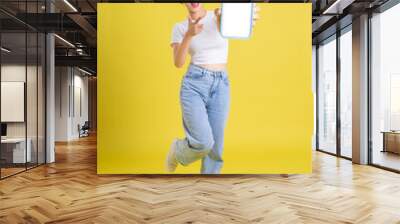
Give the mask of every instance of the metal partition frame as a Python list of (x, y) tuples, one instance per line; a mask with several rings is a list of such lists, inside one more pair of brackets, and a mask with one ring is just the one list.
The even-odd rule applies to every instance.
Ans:
[[(46, 33), (40, 31), (25, 23), (12, 15), (7, 13), (8, 16), (24, 26), (24, 30), (22, 32), (25, 36), (25, 86), (24, 101), (25, 137), (25, 167), (23, 170), (11, 174), (6, 176), (2, 173), (3, 167), (2, 169), (0, 165), (0, 180), (7, 178), (26, 171), (37, 167), (41, 165), (46, 164), (47, 148), (47, 143), (46, 139), (47, 134), (46, 130), (46, 120), (47, 116), (46, 111), (47, 106), (46, 103), (47, 88), (46, 87), (47, 67), (46, 65), (47, 61), (46, 57), (47, 51), (46, 52), (47, 40)], [(28, 35), (29, 31), (33, 32), (35, 37), (35, 32), (36, 34), (36, 91), (32, 94), (36, 94), (36, 136), (32, 136), (37, 139), (36, 150), (36, 161), (32, 166), (28, 167), (28, 156), (27, 151), (28, 143), (28, 132), (27, 99), (28, 94), (27, 89), (28, 61)], [(43, 92), (42, 96), (45, 96), (42, 100), (43, 105), (42, 106), (44, 115), (41, 120), (43, 127), (43, 143), (42, 147), (43, 157), (43, 163), (39, 162), (39, 117), (39, 66), (42, 65), (42, 84)], [(45, 34), (41, 36), (43, 37), (42, 42), (44, 50), (41, 51), (42, 55), (43, 64), (39, 63), (39, 38), (40, 34)], [(2, 39), (2, 35), (7, 32), (2, 30), (0, 26), (0, 46), (3, 46)], [(1, 68), (3, 60), (1, 52), (0, 55), (0, 67)], [(0, 159), (1, 157), (2, 147), (0, 143)], [(37, 4), (37, 10), (38, 6), (39, 0), (34, 0)], [(23, 3), (33, 2), (25, 0)], [(27, 6), (25, 3), (25, 11), (27, 10)], [(1, 82), (1, 72), (0, 68), (0, 82)], [(0, 124), (1, 122), (1, 113), (0, 115)], [(2, 12), (6, 12), (0, 8)], [(0, 109), (1, 111), (1, 104)], [(1, 84), (0, 89), (1, 90)], [(1, 97), (1, 91), (0, 92)]]

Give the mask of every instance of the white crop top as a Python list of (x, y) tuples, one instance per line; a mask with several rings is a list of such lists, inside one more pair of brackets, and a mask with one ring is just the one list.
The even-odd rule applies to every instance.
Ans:
[[(191, 63), (196, 65), (209, 64), (222, 64), (227, 63), (228, 49), (228, 40), (222, 37), (218, 28), (216, 19), (215, 15), (213, 11), (207, 11), (206, 16), (200, 20), (199, 24), (203, 24), (203, 30), (192, 38), (189, 48), (189, 53), (191, 56)], [(185, 34), (188, 29), (188, 21), (186, 20), (175, 24), (174, 28), (173, 28), (171, 44), (176, 43), (181, 43)]]

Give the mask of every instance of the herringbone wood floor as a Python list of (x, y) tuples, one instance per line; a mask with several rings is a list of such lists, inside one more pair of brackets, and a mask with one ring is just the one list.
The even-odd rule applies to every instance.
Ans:
[(188, 176), (119, 175), (111, 176), (96, 176), (96, 139), (92, 137), (80, 141), (57, 145), (57, 163), (40, 167), (10, 178), (0, 181), (0, 223), (174, 223), (339, 223), (400, 223), (400, 175), (371, 167), (354, 165), (349, 161), (320, 153), (314, 153), (314, 171), (312, 175), (292, 175), (287, 178), (274, 175), (234, 175), (209, 177), (192, 175)]

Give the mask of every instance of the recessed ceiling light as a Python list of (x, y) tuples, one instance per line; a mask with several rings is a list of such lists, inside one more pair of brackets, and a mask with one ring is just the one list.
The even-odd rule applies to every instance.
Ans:
[(356, 0), (337, 0), (326, 9), (324, 11), (322, 14), (340, 14), (344, 11), (342, 10), (347, 7), (355, 1)]
[(64, 0), (64, 3), (68, 5), (74, 12), (78, 12), (78, 11), (68, 0)]
[(78, 67), (78, 70), (88, 75), (92, 76), (93, 74), (85, 70)]
[(56, 34), (53, 35), (58, 38), (58, 39), (62, 41), (66, 44), (73, 48), (75, 48), (75, 45), (65, 39), (60, 36)]
[(12, 51), (4, 47), (1, 47), (1, 51), (8, 53), (9, 53), (11, 52)]

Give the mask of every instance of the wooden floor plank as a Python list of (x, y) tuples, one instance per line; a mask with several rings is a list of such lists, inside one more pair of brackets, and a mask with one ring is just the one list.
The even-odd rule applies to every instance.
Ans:
[(372, 167), (355, 165), (348, 161), (318, 152), (314, 152), (313, 173), (309, 175), (293, 175), (286, 177), (275, 175), (231, 175), (212, 177), (193, 175), (166, 176), (158, 175), (96, 175), (96, 138), (93, 136), (65, 144), (56, 144), (56, 163), (43, 166), (0, 181), (0, 223), (180, 223), (386, 223), (400, 223), (400, 175)]

